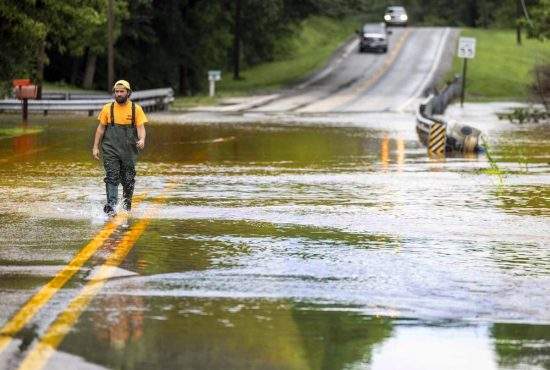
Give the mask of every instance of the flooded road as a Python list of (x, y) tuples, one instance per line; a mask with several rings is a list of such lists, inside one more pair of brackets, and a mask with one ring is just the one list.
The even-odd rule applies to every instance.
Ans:
[[(413, 116), (406, 114), (280, 116), (236, 115), (228, 122), (162, 123), (149, 125), (147, 147), (139, 161), (136, 191), (140, 201), (130, 217), (113, 226), (102, 240), (96, 238), (109, 227), (101, 212), (104, 195), (102, 166), (91, 160), (91, 142), (96, 123), (92, 118), (32, 117), (39, 132), (0, 140), (0, 323), (8, 326), (27, 301), (55, 276), (88, 244), (97, 248), (76, 268), (65, 284), (50, 288), (52, 298), (37, 300), (21, 329), (0, 336), (0, 368), (138, 369), (165, 368), (206, 369), (541, 369), (550, 368), (550, 127), (539, 125), (512, 125), (473, 105), (470, 117), (457, 107), (450, 107), (449, 115), (467, 121), (472, 118), (488, 138), (492, 163), (486, 155), (430, 159), (416, 138)], [(2, 115), (0, 127), (16, 126), (17, 116)]]

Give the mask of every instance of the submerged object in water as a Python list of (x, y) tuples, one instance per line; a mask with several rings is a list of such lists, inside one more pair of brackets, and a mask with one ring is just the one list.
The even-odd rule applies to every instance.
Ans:
[(425, 102), (420, 105), (417, 113), (417, 117), (416, 129), (419, 139), (423, 145), (427, 147), (430, 153), (442, 154), (452, 152), (475, 153), (484, 151), (481, 142), (481, 131), (474, 127), (454, 121), (447, 121), (437, 118), (431, 116), (430, 96)]

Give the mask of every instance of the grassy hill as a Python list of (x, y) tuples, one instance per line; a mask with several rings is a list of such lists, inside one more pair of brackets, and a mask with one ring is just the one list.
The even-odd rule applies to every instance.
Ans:
[[(529, 87), (536, 81), (532, 70), (536, 64), (550, 64), (550, 43), (531, 39), (522, 38), (522, 45), (517, 45), (515, 30), (463, 29), (461, 36), (476, 38), (476, 57), (468, 61), (467, 74), (466, 100), (473, 101), (524, 101), (529, 95)], [(462, 73), (462, 59), (455, 57), (452, 73)]]

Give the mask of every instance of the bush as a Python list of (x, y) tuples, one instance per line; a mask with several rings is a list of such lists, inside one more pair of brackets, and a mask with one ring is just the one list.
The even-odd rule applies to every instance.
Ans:
[(535, 81), (532, 86), (532, 90), (536, 97), (540, 98), (541, 101), (544, 105), (547, 111), (550, 109), (548, 103), (550, 99), (550, 64), (543, 64), (541, 65), (537, 65), (534, 69)]

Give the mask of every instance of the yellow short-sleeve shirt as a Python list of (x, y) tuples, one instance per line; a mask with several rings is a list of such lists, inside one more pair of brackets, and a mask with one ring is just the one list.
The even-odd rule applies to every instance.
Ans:
[[(128, 125), (132, 123), (132, 116), (131, 101), (127, 100), (125, 104), (114, 103), (114, 115), (115, 123), (121, 125)], [(111, 123), (110, 111), (112, 103), (106, 103), (103, 107), (99, 114), (98, 119), (101, 125), (106, 125)], [(135, 103), (135, 124), (139, 126), (144, 124), (148, 122), (145, 114), (141, 106)]]

